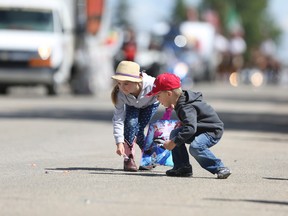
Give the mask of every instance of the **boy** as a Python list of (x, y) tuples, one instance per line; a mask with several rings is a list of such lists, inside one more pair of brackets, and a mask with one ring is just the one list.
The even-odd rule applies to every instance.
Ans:
[(188, 177), (193, 175), (192, 167), (189, 161), (189, 156), (186, 148), (185, 143), (190, 143), (189, 150), (190, 153), (202, 167), (213, 174), (216, 174), (219, 179), (227, 179), (231, 173), (229, 169), (208, 149), (216, 144), (221, 139), (224, 129), (224, 125), (213, 108), (202, 100), (202, 93), (181, 89), (181, 81), (176, 75), (168, 73), (163, 73), (158, 76), (154, 82), (153, 89), (147, 96), (157, 96), (158, 101), (165, 107), (170, 107), (174, 109), (182, 125), (181, 127), (173, 130), (170, 134), (170, 140), (165, 142), (164, 147), (169, 150), (172, 150), (172, 154), (174, 165), (173, 169), (166, 171), (166, 176)]

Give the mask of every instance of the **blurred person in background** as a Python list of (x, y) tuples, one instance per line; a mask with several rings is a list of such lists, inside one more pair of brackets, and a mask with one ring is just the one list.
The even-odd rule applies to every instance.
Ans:
[(265, 68), (263, 68), (263, 72), (265, 77), (266, 77), (267, 83), (277, 83), (278, 81), (279, 72), (280, 68), (280, 64), (278, 60), (275, 58), (276, 54), (276, 45), (274, 41), (270, 38), (268, 38), (262, 42), (260, 46), (260, 51), (265, 61)]
[(124, 60), (129, 61), (134, 61), (137, 53), (137, 47), (136, 34), (134, 30), (130, 27), (129, 26), (123, 29), (123, 41), (120, 49), (118, 53), (116, 54), (115, 59), (115, 69), (119, 63)]
[(133, 61), (134, 61), (137, 50), (136, 36), (134, 30), (131, 28), (127, 28), (126, 33), (125, 31), (125, 35), (124, 42), (122, 48), (124, 56), (124, 59), (122, 60)]
[(231, 57), (229, 47), (229, 41), (223, 34), (219, 33), (216, 34), (215, 44), (215, 48), (217, 51), (217, 61), (218, 61), (216, 78), (219, 80), (228, 80), (231, 69)]
[(245, 41), (242, 35), (242, 32), (236, 32), (231, 35), (230, 42), (230, 51), (232, 60), (231, 65), (232, 71), (230, 72), (239, 72), (242, 68), (244, 64), (244, 60), (243, 55), (245, 53), (247, 46)]

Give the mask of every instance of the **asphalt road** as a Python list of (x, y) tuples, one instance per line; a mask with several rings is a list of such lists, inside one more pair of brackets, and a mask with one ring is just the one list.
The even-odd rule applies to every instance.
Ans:
[[(75, 97), (68, 94), (64, 94), (56, 98), (44, 96), (43, 92), (32, 89), (13, 89), (10, 95), (0, 97), (0, 163), (1, 167), (0, 184), (0, 216), (19, 215), (23, 216), (74, 215), (177, 215), (236, 215), (287, 216), (288, 212), (288, 102), (287, 87), (277, 87), (273, 86), (257, 88), (246, 86), (235, 88), (224, 85), (207, 85), (196, 85), (193, 89), (202, 91), (206, 100), (213, 105), (224, 122), (226, 130), (223, 139), (211, 150), (234, 172), (227, 180), (219, 180), (203, 169), (191, 158), (194, 174), (193, 178), (173, 178), (165, 176), (165, 171), (170, 167), (158, 166), (152, 171), (143, 171), (135, 173), (124, 172), (122, 158), (116, 155), (111, 122), (113, 107), (109, 99), (109, 92), (93, 97)], [(136, 162), (139, 162), (140, 154), (138, 149)], [(155, 119), (161, 115), (162, 108)]]

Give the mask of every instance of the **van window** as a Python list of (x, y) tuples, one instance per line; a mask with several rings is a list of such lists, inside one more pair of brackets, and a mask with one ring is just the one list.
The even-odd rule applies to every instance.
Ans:
[(54, 15), (54, 22), (55, 20), (54, 24), (55, 28), (54, 27), (55, 32), (60, 32), (64, 30), (63, 25), (62, 23), (59, 15), (58, 12), (55, 12)]
[(53, 32), (53, 18), (52, 11), (46, 10), (15, 9), (15, 8), (11, 9), (7, 8), (0, 8), (0, 29), (4, 29), (25, 30), (38, 31), (49, 32)]

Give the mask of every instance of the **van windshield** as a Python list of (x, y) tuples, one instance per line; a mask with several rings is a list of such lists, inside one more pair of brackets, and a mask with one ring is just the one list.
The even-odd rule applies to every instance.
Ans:
[(37, 31), (49, 32), (53, 32), (53, 20), (52, 11), (46, 10), (37, 10), (8, 8), (0, 8), (0, 29), (26, 30)]

